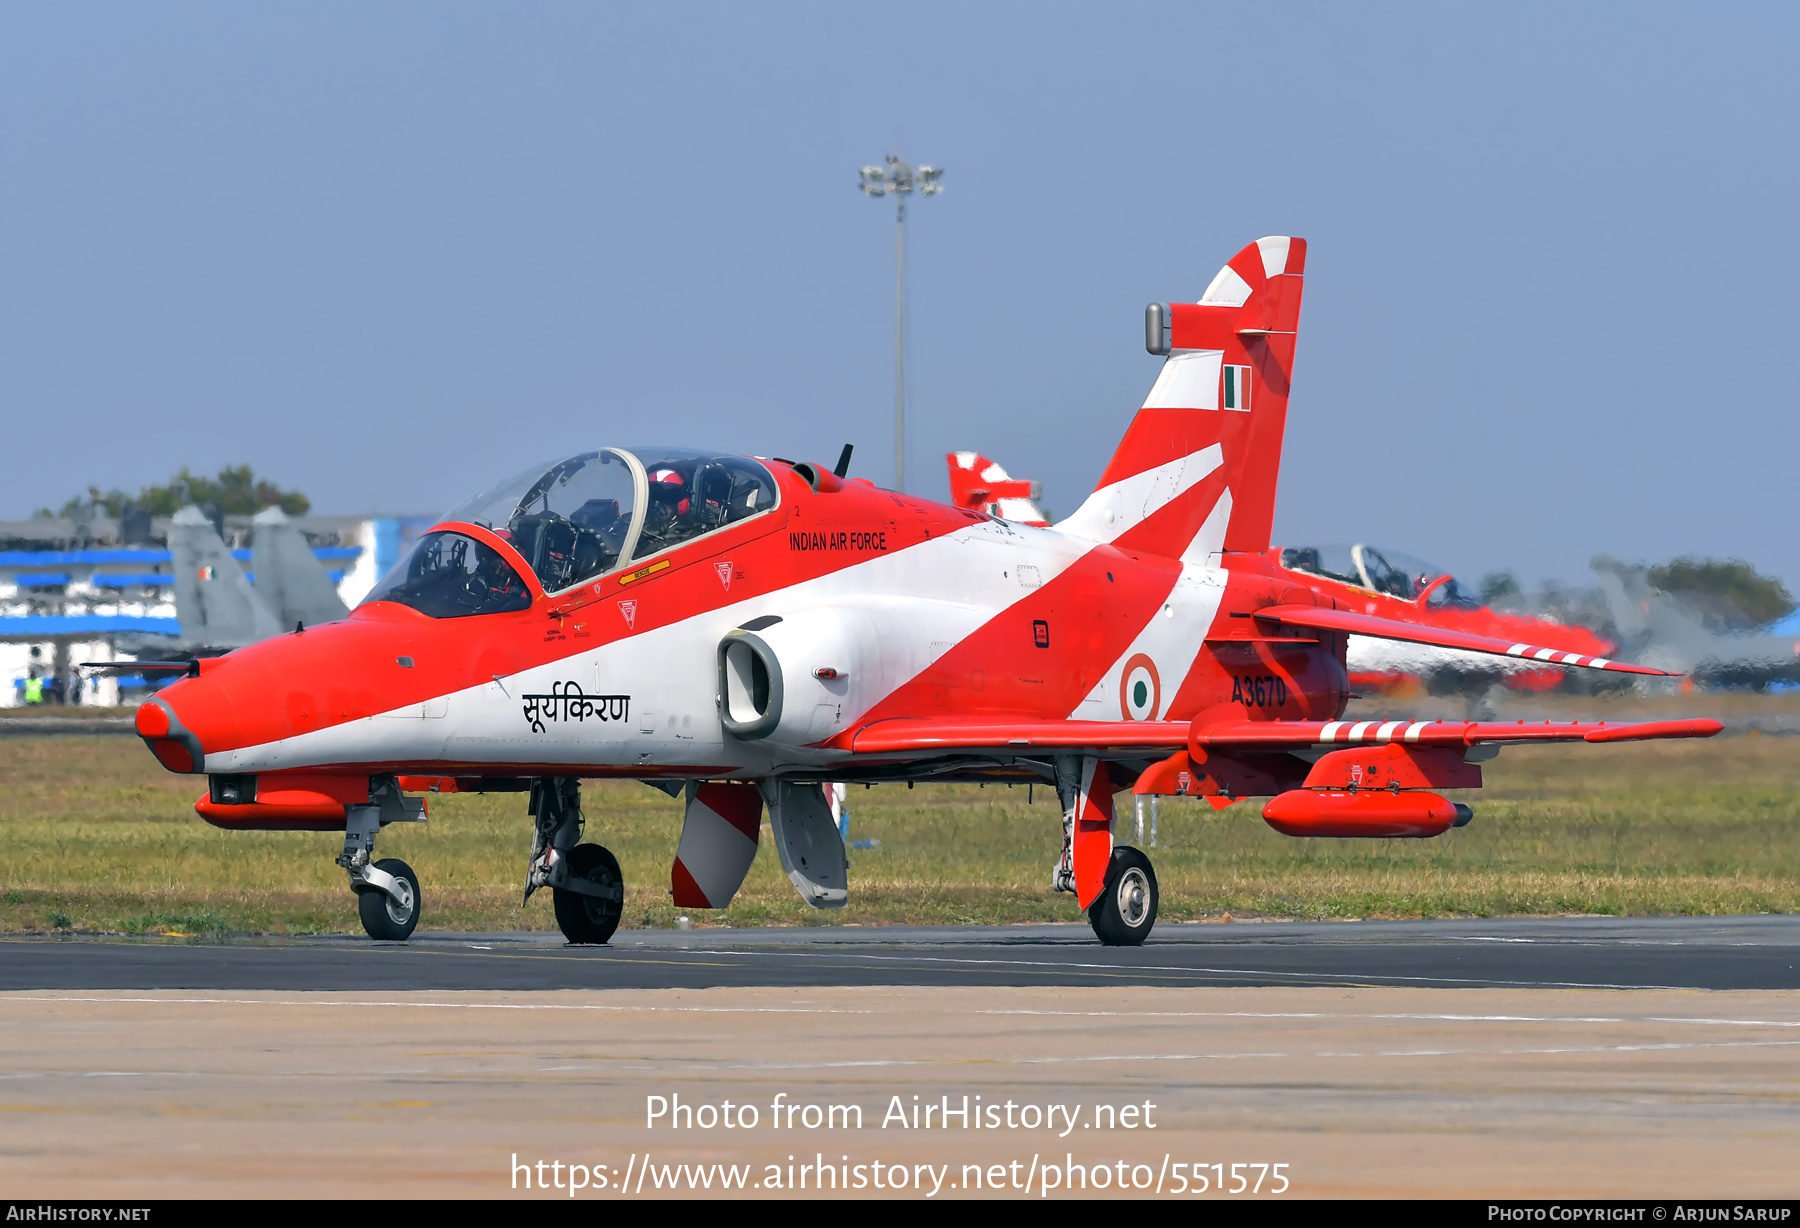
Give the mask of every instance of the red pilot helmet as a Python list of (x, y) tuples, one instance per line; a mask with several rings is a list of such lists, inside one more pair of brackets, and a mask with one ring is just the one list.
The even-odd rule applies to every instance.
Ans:
[(671, 504), (678, 514), (685, 514), (689, 509), (690, 504), (687, 494), (685, 480), (676, 469), (664, 467), (650, 472), (648, 476), (651, 498)]

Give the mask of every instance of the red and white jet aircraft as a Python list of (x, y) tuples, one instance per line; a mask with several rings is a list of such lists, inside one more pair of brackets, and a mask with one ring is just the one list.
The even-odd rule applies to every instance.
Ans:
[(685, 797), (686, 822), (671, 871), (679, 907), (725, 907), (755, 856), (764, 806), (784, 869), (810, 906), (843, 907), (848, 893), (846, 856), (828, 804), (826, 782), (1044, 781), (1058, 789), (1063, 839), (1050, 886), (1074, 893), (1103, 943), (1142, 943), (1157, 917), (1157, 877), (1143, 852), (1113, 842), (1114, 792), (1271, 797), (1262, 814), (1280, 832), (1309, 836), (1435, 836), (1470, 816), (1434, 790), (1480, 786), (1480, 762), (1501, 743), (1711, 736), (1716, 721), (1531, 726), (1399, 719), (1343, 722), (1350, 633), (1603, 670), (1659, 671), (1369, 615), (1302, 585), (1267, 555), (1303, 284), (1305, 241), (1277, 236), (1246, 245), (1194, 303), (1150, 306), (1147, 348), (1168, 358), (1091, 497), (1055, 528), (1036, 528), (879, 489), (824, 466), (667, 447), (599, 448), (531, 469), (452, 510), (345, 620), (293, 632), (205, 661), (139, 709), (137, 730), (167, 769), (211, 777), (197, 810), (219, 827), (344, 830), (343, 865), (372, 937), (406, 938), (422, 911), (418, 878), (402, 861), (370, 859), (381, 826), (424, 816), (418, 790), (528, 790), (535, 832), (525, 891), (551, 886), (558, 922), (571, 942), (606, 942), (619, 922), (624, 889), (616, 859), (581, 837), (580, 780), (638, 778)]

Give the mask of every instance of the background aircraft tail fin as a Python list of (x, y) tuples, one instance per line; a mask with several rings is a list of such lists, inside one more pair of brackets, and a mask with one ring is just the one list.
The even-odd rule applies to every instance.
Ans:
[(168, 537), (174, 572), (175, 601), (182, 637), (188, 645), (218, 648), (234, 648), (271, 636), (282, 630), (272, 609), (257, 595), (245, 573), (201, 510), (190, 506), (180, 509), (172, 519)]
[(1167, 355), (1163, 368), (1090, 497), (1075, 514), (1055, 527), (1074, 535), (1192, 561), (1217, 560), (1221, 551), (1265, 551), (1269, 543), (1303, 284), (1306, 244), (1301, 238), (1268, 237), (1247, 245), (1217, 274), (1197, 303), (1153, 304), (1146, 310), (1146, 343), (1151, 352)]
[(946, 454), (952, 502), (957, 507), (986, 513), (1014, 523), (1044, 526), (1049, 522), (1035, 501), (1041, 497), (1041, 486), (1038, 482), (1012, 479), (1000, 465), (974, 452), (965, 451)]
[(254, 517), (253, 555), (254, 587), (275, 614), (282, 629), (292, 631), (297, 623), (312, 625), (342, 619), (349, 614), (330, 577), (302, 535), (279, 506), (269, 506)]

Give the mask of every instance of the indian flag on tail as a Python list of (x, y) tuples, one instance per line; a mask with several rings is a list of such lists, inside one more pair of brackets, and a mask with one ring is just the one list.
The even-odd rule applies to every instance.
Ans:
[(1222, 392), (1219, 404), (1222, 409), (1248, 412), (1250, 408), (1251, 367), (1226, 364), (1222, 366)]

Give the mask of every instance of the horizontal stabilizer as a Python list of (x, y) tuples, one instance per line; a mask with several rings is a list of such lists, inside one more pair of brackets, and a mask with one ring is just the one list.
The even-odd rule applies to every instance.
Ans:
[(1547, 664), (1660, 677), (1678, 676), (1665, 671), (1606, 659), (1348, 611), (1308, 606), (1272, 606), (1254, 612), (1255, 621), (1276, 621), (1286, 626), (1348, 633), (1383, 639), (1541, 662)]
[(1619, 724), (1603, 722), (1497, 722), (1378, 720), (1317, 722), (1291, 721), (1248, 721), (1212, 724), (1194, 733), (1193, 744), (1202, 748), (1272, 750), (1323, 745), (1365, 745), (1389, 743), (1465, 748), (1484, 743), (1559, 742), (1580, 741), (1594, 743), (1714, 736), (1724, 728), (1719, 721), (1708, 719), (1685, 719)]
[(1020, 719), (893, 718), (877, 721), (834, 740), (833, 745), (862, 754), (894, 754), (926, 751), (993, 750), (1028, 754), (1033, 750), (1086, 751), (1104, 756), (1129, 757), (1133, 752), (1168, 751), (1189, 747), (1272, 752), (1325, 745), (1372, 745), (1388, 743), (1466, 749), (1480, 743), (1580, 742), (1601, 743), (1656, 739), (1712, 737), (1724, 728), (1716, 719), (1688, 719), (1616, 724), (1605, 722), (1516, 723), (1427, 720), (1299, 721), (1229, 721), (1198, 727), (1183, 721), (1097, 721)]

